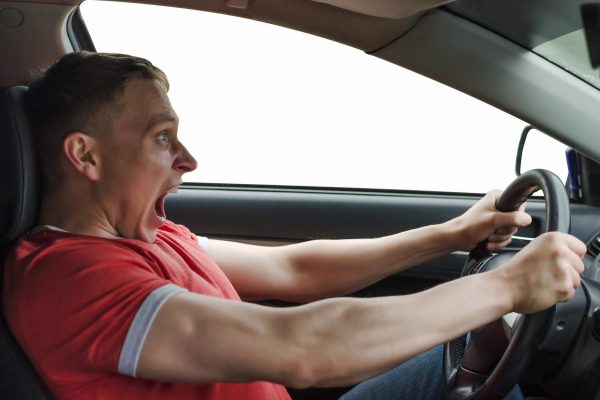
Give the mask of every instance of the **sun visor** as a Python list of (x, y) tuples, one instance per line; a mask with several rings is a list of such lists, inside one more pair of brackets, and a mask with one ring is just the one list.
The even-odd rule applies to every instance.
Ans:
[(424, 11), (438, 7), (438, 6), (452, 2), (454, 0), (312, 0), (312, 1), (331, 5), (340, 8), (366, 15), (391, 19), (400, 19), (411, 16)]

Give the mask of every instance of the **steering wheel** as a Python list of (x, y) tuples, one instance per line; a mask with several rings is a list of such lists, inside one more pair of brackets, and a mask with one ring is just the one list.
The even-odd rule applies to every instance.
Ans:
[[(444, 372), (447, 391), (450, 399), (458, 400), (503, 399), (518, 382), (530, 362), (536, 353), (536, 348), (543, 340), (551, 324), (555, 311), (555, 305), (547, 309), (531, 315), (524, 315), (513, 313), (444, 344)], [(559, 178), (550, 171), (537, 169), (522, 174), (507, 187), (496, 203), (496, 209), (505, 212), (517, 210), (532, 194), (541, 189), (545, 196), (546, 217), (543, 232), (556, 231), (568, 233), (570, 226), (569, 200), (563, 184)], [(489, 253), (483, 241), (472, 250), (462, 271), (461, 276), (484, 272), (498, 267), (513, 257), (516, 251), (507, 251), (497, 254)]]

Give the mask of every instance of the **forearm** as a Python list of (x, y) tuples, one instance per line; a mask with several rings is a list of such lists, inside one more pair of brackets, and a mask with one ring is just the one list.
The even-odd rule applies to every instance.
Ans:
[(444, 224), (424, 227), (389, 236), (373, 239), (323, 240), (311, 241), (296, 245), (283, 247), (275, 250), (286, 254), (279, 259), (287, 259), (297, 278), (297, 290), (289, 291), (299, 297), (291, 300), (305, 301), (328, 297), (344, 295), (354, 292), (393, 274), (456, 250), (458, 246), (455, 239), (458, 234), (457, 228), (451, 221)]
[(500, 213), (495, 208), (495, 202), (500, 193), (493, 190), (462, 215), (442, 224), (429, 226), (375, 239), (337, 240), (322, 240), (271, 248), (238, 244), (221, 241), (211, 241), (211, 254), (229, 278), (242, 298), (246, 300), (276, 299), (300, 302), (305, 302), (328, 297), (344, 295), (354, 292), (395, 273), (456, 250), (468, 251), (486, 239), (488, 249), (498, 249), (508, 244), (517, 227), (529, 224), (531, 218), (523, 212)]
[(498, 318), (512, 309), (511, 298), (503, 278), (492, 272), (454, 281), (415, 295), (370, 299), (335, 299), (314, 303), (296, 308), (289, 330), (294, 333), (291, 340), (299, 343), (294, 346), (305, 349), (307, 367), (314, 386), (335, 386), (352, 384), (381, 373), (430, 348)]

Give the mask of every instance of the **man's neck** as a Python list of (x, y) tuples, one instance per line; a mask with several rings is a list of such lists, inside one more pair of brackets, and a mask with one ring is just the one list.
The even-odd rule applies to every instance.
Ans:
[(109, 222), (107, 217), (102, 211), (101, 207), (90, 198), (92, 196), (73, 196), (69, 195), (68, 191), (56, 191), (52, 193), (45, 193), (42, 197), (42, 202), (37, 225), (49, 225), (74, 233), (92, 236), (105, 237), (110, 238), (119, 237), (118, 233)]

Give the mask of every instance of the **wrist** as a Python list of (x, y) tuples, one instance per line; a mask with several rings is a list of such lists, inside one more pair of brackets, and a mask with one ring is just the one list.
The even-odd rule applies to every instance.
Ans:
[(524, 297), (524, 292), (522, 282), (513, 275), (511, 268), (506, 268), (506, 266), (501, 267), (485, 273), (482, 275), (487, 275), (494, 292), (499, 296), (500, 302), (505, 310), (504, 313), (512, 312), (516, 310)]
[(472, 248), (467, 244), (465, 239), (468, 237), (467, 232), (467, 226), (460, 217), (456, 217), (439, 225), (439, 226), (442, 231), (450, 252), (455, 251), (468, 251)]

